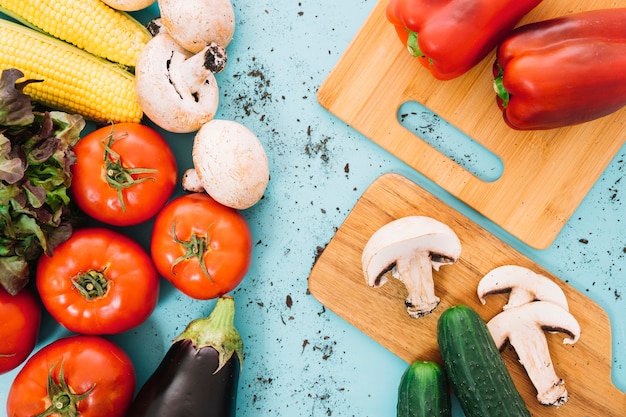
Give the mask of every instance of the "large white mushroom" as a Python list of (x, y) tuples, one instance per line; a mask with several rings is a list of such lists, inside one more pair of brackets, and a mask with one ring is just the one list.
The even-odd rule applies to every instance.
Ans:
[(390, 276), (403, 282), (409, 292), (405, 301), (409, 316), (413, 318), (421, 317), (432, 312), (440, 302), (440, 298), (436, 295), (432, 273), (432, 269), (439, 270), (440, 266), (455, 263), (459, 258), (461, 251), (461, 244), (459, 238), (449, 226), (435, 219), (424, 216), (408, 216), (391, 221), (375, 231), (366, 244), (362, 253), (362, 268), (367, 284), (375, 288), (384, 285)]
[(552, 360), (544, 331), (561, 332), (569, 336), (564, 339), (563, 344), (573, 344), (579, 339), (581, 331), (579, 324), (573, 315), (555, 303), (544, 301), (536, 301), (507, 309), (499, 313), (488, 322), (487, 326), (498, 348), (502, 350), (508, 342), (514, 348), (520, 362), (524, 367), (530, 379), (537, 391), (537, 399), (541, 404), (559, 406), (568, 401), (569, 395), (563, 379), (557, 376)]
[(176, 42), (189, 51), (196, 53), (202, 50), (207, 44), (214, 42), (226, 49), (233, 37), (235, 29), (235, 13), (230, 0), (159, 0), (158, 4), (162, 21), (167, 31), (171, 33)]
[(139, 56), (135, 70), (135, 87), (139, 103), (146, 116), (163, 129), (176, 133), (185, 133), (197, 131), (201, 126), (214, 118), (219, 104), (219, 88), (214, 74), (223, 71), (227, 58), (225, 49), (214, 43), (204, 46), (200, 52), (193, 54), (177, 44), (167, 31), (160, 31), (146, 45)]
[(257, 203), (263, 196), (269, 181), (269, 166), (267, 156), (261, 143), (255, 134), (242, 124), (231, 120), (213, 119), (201, 127), (195, 135), (192, 152), (194, 168), (186, 171), (183, 176), (182, 183), (184, 189), (195, 192), (206, 192), (217, 201), (224, 205), (237, 209), (246, 209)]
[(101, 0), (106, 4), (111, 7), (118, 10), (125, 11), (137, 11), (146, 8), (156, 2), (156, 0)]

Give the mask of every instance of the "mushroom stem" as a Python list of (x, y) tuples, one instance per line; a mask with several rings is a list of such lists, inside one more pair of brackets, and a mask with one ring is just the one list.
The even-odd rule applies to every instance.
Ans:
[(529, 378), (537, 390), (537, 398), (540, 403), (546, 405), (553, 405), (560, 406), (568, 401), (569, 395), (563, 379), (558, 377), (554, 368), (545, 334), (541, 328), (534, 326), (526, 326), (527, 332), (517, 332), (512, 334), (510, 338), (510, 343), (514, 347), (520, 362), (524, 367), (527, 373)]
[(544, 330), (551, 331), (559, 331), (571, 336), (564, 339), (564, 344), (574, 344), (580, 336), (580, 328), (578, 323), (572, 315), (561, 307), (550, 302), (536, 301), (524, 305), (507, 309), (497, 315), (489, 321), (487, 325), (496, 345), (501, 349), (506, 345), (507, 341), (513, 346), (520, 361), (537, 391), (537, 399), (541, 404), (559, 406), (564, 404), (568, 401), (569, 395), (562, 378), (558, 377), (554, 368)]
[(192, 192), (206, 192), (205, 188), (197, 174), (197, 171), (194, 169), (187, 169), (184, 173), (182, 179), (182, 186), (184, 190)]
[[(214, 43), (205, 47), (202, 51), (190, 56), (185, 56), (184, 54), (174, 53), (171, 58), (169, 75), (174, 86), (186, 86), (183, 90), (195, 95), (203, 90), (206, 84), (214, 81), (214, 74), (220, 72), (224, 69), (226, 61), (226, 51)], [(176, 88), (180, 91), (182, 88)]]
[(215, 74), (224, 70), (226, 64), (227, 58), (226, 50), (213, 42), (197, 53), (191, 56), (184, 61), (183, 66), (188, 68), (185, 70), (190, 75), (187, 80), (191, 86), (195, 85), (200, 86), (206, 82), (207, 77), (207, 73)]
[(440, 298), (436, 296), (434, 289), (434, 282), (432, 272), (433, 267), (428, 251), (421, 251), (414, 256), (398, 259), (396, 266), (392, 271), (393, 276), (403, 282), (409, 292), (405, 302), (409, 316), (413, 318), (418, 318), (428, 314), (438, 306)]

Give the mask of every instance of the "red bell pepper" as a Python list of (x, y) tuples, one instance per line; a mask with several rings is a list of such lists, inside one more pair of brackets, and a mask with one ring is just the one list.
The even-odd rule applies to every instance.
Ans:
[(448, 80), (462, 75), (486, 57), (519, 21), (529, 12), (539, 4), (542, 0), (390, 0), (386, 9), (387, 19), (395, 26), (396, 32), (411, 54), (417, 57), (421, 64), (428, 68), (436, 79)]
[(626, 105), (626, 8), (614, 8), (577, 13), (518, 27), (507, 36), (498, 47), (494, 71), (494, 85), (498, 94), (497, 103), (502, 110), (505, 122), (516, 130), (539, 130), (579, 124), (611, 114)]

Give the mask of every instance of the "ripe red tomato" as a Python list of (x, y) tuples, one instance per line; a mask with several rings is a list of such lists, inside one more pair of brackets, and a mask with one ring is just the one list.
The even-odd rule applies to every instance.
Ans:
[(71, 190), (74, 200), (80, 209), (93, 218), (108, 224), (119, 226), (135, 225), (152, 218), (165, 204), (172, 194), (177, 182), (177, 169), (175, 157), (169, 145), (159, 133), (147, 126), (136, 123), (120, 123), (98, 129), (82, 138), (74, 148), (76, 162), (72, 167), (72, 181)]
[(39, 303), (34, 295), (28, 288), (23, 288), (17, 295), (11, 295), (0, 286), (0, 375), (18, 367), (30, 354), (36, 345), (41, 319), (41, 309)]
[(243, 279), (250, 266), (252, 246), (251, 235), (247, 221), (237, 210), (227, 207), (217, 202), (205, 193), (190, 193), (177, 198), (170, 202), (156, 217), (151, 242), (151, 255), (159, 273), (181, 291), (192, 298), (207, 300), (223, 295), (236, 288)]
[[(7, 415), (13, 417), (29, 417), (37, 415), (94, 417), (123, 417), (131, 403), (136, 385), (136, 374), (130, 358), (120, 347), (103, 337), (79, 335), (59, 339), (42, 348), (27, 361), (14, 380), (9, 391), (7, 402)], [(51, 375), (51, 387), (47, 386)], [(72, 406), (76, 410), (72, 414)]]
[(36, 284), (44, 306), (57, 321), (71, 331), (84, 334), (113, 334), (126, 331), (144, 322), (156, 307), (159, 291), (159, 277), (149, 255), (140, 245), (130, 238), (118, 232), (103, 228), (92, 227), (76, 230), (68, 240), (56, 247), (52, 256), (43, 255), (37, 263)]

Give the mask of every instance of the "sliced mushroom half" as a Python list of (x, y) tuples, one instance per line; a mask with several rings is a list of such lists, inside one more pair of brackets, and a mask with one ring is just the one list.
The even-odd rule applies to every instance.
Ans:
[(556, 304), (568, 311), (568, 303), (565, 294), (559, 285), (544, 275), (538, 274), (527, 268), (515, 265), (506, 265), (495, 268), (484, 276), (480, 281), (477, 288), (477, 295), (482, 304), (486, 304), (486, 297), (493, 294), (506, 293), (510, 293), (508, 301), (503, 307), (504, 310), (531, 302), (536, 301), (548, 301)]
[(409, 292), (405, 302), (408, 314), (414, 319), (428, 314), (438, 305), (440, 300), (435, 293), (432, 269), (439, 270), (440, 266), (457, 262), (461, 252), (461, 242), (453, 230), (446, 224), (427, 216), (406, 216), (390, 222), (378, 229), (370, 238), (363, 249), (362, 258), (362, 268), (367, 284), (373, 287), (383, 286), (390, 276), (403, 282)]
[(524, 367), (530, 379), (537, 391), (537, 399), (541, 404), (558, 406), (562, 405), (568, 401), (569, 395), (563, 379), (557, 376), (552, 360), (547, 340), (544, 331), (559, 332), (567, 335), (563, 342), (565, 344), (572, 344), (578, 341), (581, 332), (580, 325), (573, 315), (556, 304), (544, 301), (537, 301), (504, 310), (498, 314), (487, 323), (488, 328), (496, 344), (501, 350), (509, 343), (515, 350), (520, 362)]

